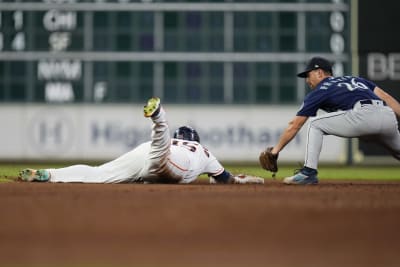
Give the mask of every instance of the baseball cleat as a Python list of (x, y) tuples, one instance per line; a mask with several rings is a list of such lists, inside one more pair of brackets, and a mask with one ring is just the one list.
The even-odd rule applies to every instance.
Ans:
[(152, 117), (157, 116), (160, 110), (161, 105), (160, 104), (160, 99), (156, 97), (154, 97), (149, 99), (147, 104), (148, 105), (144, 106), (144, 116), (147, 117)]
[(283, 183), (290, 185), (290, 184), (299, 185), (304, 185), (311, 184), (313, 185), (318, 184), (318, 179), (317, 174), (305, 175), (307, 174), (302, 173), (302, 171), (300, 171), (294, 175), (293, 176), (284, 178)]
[(19, 172), (19, 179), (24, 180), (22, 181), (30, 182), (37, 181), (44, 182), (48, 181), (50, 177), (50, 173), (46, 170), (44, 169), (34, 170), (36, 169), (25, 169)]

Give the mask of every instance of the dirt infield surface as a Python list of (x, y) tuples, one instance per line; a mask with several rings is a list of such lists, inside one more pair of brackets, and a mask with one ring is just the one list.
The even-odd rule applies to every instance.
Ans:
[(110, 185), (30, 183), (17, 182), (0, 184), (0, 266), (77, 266), (168, 266), (268, 266), (285, 267), (320, 266), (383, 267), (400, 266), (400, 182), (322, 182), (317, 186), (285, 186), (277, 181), (267, 180), (265, 185), (211, 185), (199, 183), (190, 185), (151, 185), (129, 184)]

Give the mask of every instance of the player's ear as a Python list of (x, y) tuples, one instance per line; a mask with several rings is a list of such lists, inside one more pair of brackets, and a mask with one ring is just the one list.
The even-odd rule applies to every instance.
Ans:
[(317, 69), (316, 72), (317, 70), (317, 74), (319, 78), (323, 77), (324, 75), (324, 71), (321, 69)]

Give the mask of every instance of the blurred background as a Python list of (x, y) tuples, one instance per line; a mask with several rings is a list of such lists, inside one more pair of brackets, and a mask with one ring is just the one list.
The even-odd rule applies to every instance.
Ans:
[[(323, 56), (334, 62), (334, 75), (358, 75), (372, 80), (399, 100), (400, 58), (400, 38), (396, 30), (397, 1), (319, 0), (270, 0), (260, 1), (210, 0), (173, 1), (131, 0), (51, 0), (21, 1), (2, 0), (0, 4), (0, 119), (2, 126), (0, 137), (0, 161), (109, 160), (150, 139), (150, 122), (142, 117), (142, 108), (149, 97), (159, 96), (167, 110), (171, 131), (181, 125), (188, 124), (198, 129), (202, 141), (221, 161), (255, 163), (261, 150), (276, 143), (280, 134), (299, 108), (308, 89), (303, 79), (299, 79), (295, 76), (312, 56)], [(326, 137), (321, 157), (322, 162), (341, 164), (375, 163), (397, 164), (392, 158), (379, 147), (354, 140)], [(280, 155), (282, 162), (299, 162), (303, 160), (306, 140), (305, 128)]]

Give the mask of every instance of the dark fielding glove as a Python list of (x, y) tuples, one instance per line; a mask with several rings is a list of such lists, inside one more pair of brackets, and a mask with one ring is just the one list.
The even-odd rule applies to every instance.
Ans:
[(273, 147), (268, 147), (268, 148), (260, 153), (259, 160), (261, 167), (266, 170), (275, 173), (278, 171), (278, 167), (277, 162), (279, 154), (272, 154), (271, 150), (272, 152)]

